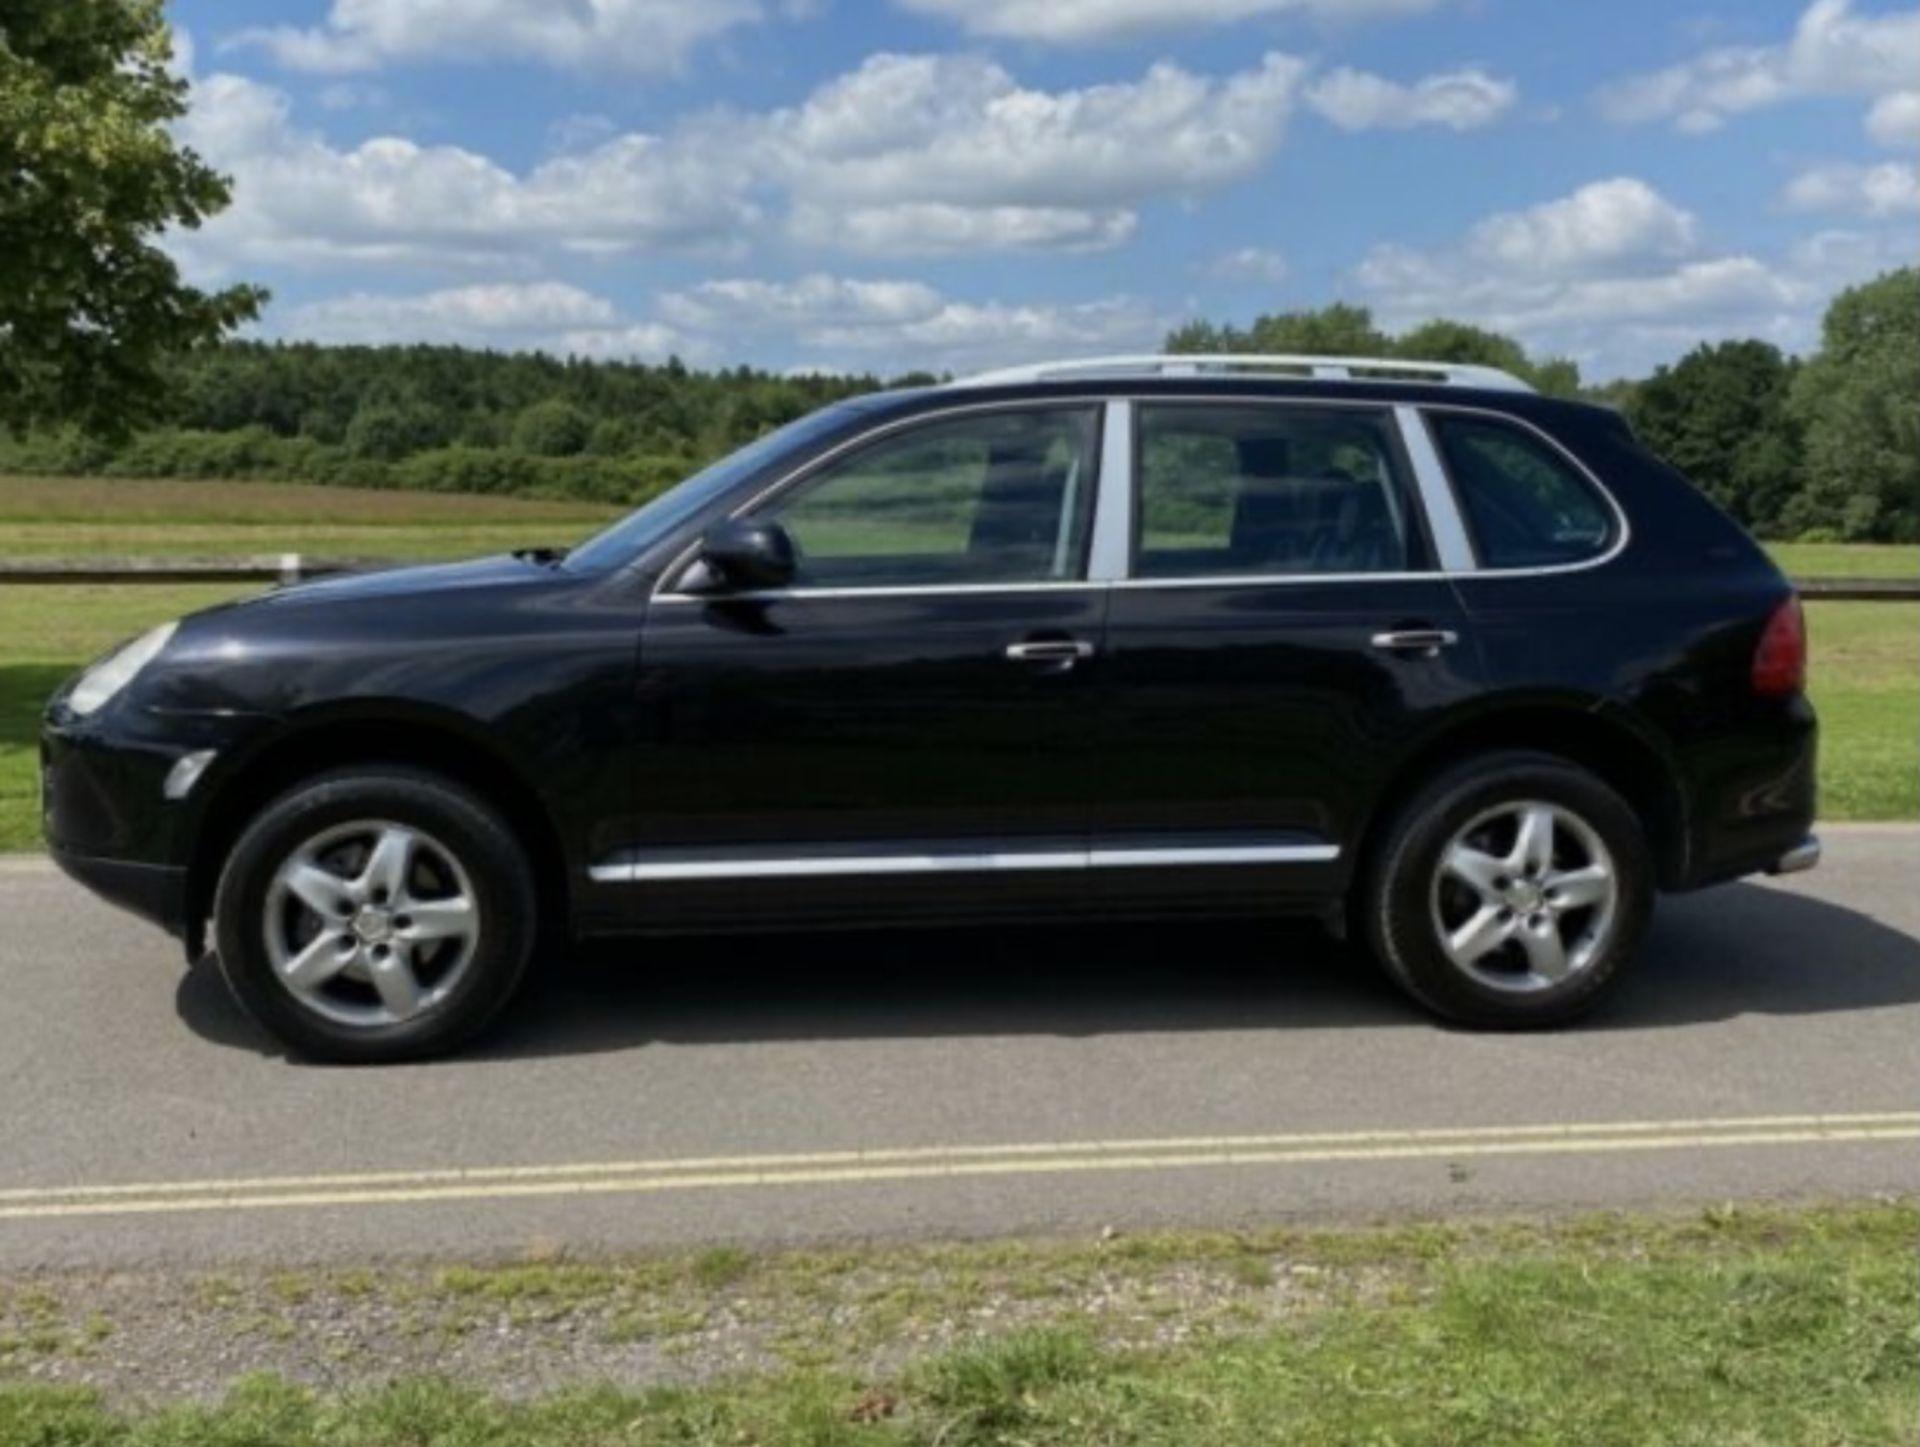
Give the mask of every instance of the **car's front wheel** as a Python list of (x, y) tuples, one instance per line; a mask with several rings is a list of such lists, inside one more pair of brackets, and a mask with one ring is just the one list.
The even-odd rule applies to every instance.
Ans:
[(1436, 779), (1390, 823), (1360, 900), (1367, 942), (1395, 980), (1432, 1011), (1455, 1021), (1492, 1029), (1564, 1024), (1590, 1008), (1616, 983), (1636, 952), (1650, 916), (1654, 885), (1646, 837), (1636, 814), (1606, 783), (1584, 769), (1547, 755), (1501, 751), (1473, 758)]
[(271, 803), (240, 836), (228, 860), (215, 897), (218, 966), (238, 1003), (298, 1054), (320, 1060), (367, 1063), (417, 1059), (456, 1049), (485, 1027), (513, 995), (525, 971), (535, 935), (535, 892), (524, 852), (501, 817), (481, 799), (449, 780), (413, 769), (373, 768), (332, 772), (300, 785)]

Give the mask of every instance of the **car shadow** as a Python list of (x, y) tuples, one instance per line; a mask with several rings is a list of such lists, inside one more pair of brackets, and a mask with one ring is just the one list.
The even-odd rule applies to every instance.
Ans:
[[(1285, 1031), (1359, 1027), (1438, 1028), (1397, 992), (1365, 958), (1308, 922), (1101, 925), (653, 939), (603, 946), (535, 964), (534, 978), (506, 1021), (464, 1058), (497, 1060), (623, 1051), (646, 1045), (1011, 1035), (1087, 1037), (1126, 1032)], [(1740, 885), (1663, 903), (1632, 980), (1577, 1030), (1653, 1029), (1703, 1024), (1746, 1015), (1798, 1015), (1870, 1010), (1920, 1002), (1920, 940), (1847, 908), (1777, 889)], [(181, 1018), (205, 1040), (273, 1055), (278, 1047), (232, 1005), (209, 961), (184, 976), (175, 1001)]]

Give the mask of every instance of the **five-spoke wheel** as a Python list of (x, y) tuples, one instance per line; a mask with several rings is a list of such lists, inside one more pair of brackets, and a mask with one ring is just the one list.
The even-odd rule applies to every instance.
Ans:
[(1537, 799), (1494, 807), (1468, 822), (1441, 854), (1432, 889), (1433, 920), (1449, 959), (1475, 978), (1498, 989), (1535, 990), (1552, 988), (1591, 966), (1604, 949), (1616, 913), (1617, 883), (1613, 858), (1596, 830), (1570, 809)]
[(411, 1020), (453, 991), (473, 958), (480, 934), (481, 911), (467, 872), (446, 846), (422, 831), (388, 821), (355, 821), (326, 829), (291, 852), (274, 874), (263, 921), (267, 951), (284, 986), (313, 1011), (346, 1025), (385, 1025)]
[(233, 993), (245, 1008), (303, 1055), (331, 1060), (395, 1061), (439, 1053), (463, 1043), (499, 1013), (525, 972), (535, 933), (536, 896), (524, 850), (494, 808), (454, 781), (410, 768), (371, 767), (324, 774), (289, 791), (267, 806), (236, 842), (220, 881), (214, 908), (218, 963)]
[(1392, 818), (1363, 878), (1356, 913), (1368, 944), (1400, 984), (1435, 1012), (1464, 1023), (1508, 1027), (1564, 1023), (1593, 1005), (1632, 957), (1649, 916), (1653, 889), (1652, 868), (1639, 818), (1614, 790), (1592, 773), (1549, 755), (1502, 751), (1473, 756), (1442, 772)]

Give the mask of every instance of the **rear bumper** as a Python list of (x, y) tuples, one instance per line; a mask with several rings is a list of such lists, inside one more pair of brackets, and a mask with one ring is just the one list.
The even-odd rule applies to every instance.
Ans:
[(181, 867), (99, 858), (55, 846), (49, 852), (56, 865), (70, 877), (109, 902), (163, 928), (176, 937), (185, 937), (186, 923), (187, 871)]

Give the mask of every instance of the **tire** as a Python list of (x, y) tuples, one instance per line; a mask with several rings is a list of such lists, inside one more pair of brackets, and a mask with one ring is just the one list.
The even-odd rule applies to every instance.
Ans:
[(471, 792), (445, 778), (411, 768), (373, 766), (332, 771), (303, 783), (270, 803), (242, 833), (226, 861), (213, 902), (217, 964), (230, 991), (242, 1008), (300, 1057), (334, 1063), (388, 1063), (423, 1059), (453, 1051), (484, 1031), (513, 997), (527, 969), (538, 927), (536, 890), (525, 852), (498, 813)]
[(1429, 1011), (1449, 1021), (1486, 1029), (1546, 1028), (1570, 1022), (1596, 1005), (1616, 985), (1638, 950), (1651, 915), (1655, 875), (1644, 831), (1636, 814), (1609, 786), (1587, 771), (1551, 755), (1506, 750), (1479, 755), (1446, 771), (1399, 811), (1385, 832), (1355, 904), (1363, 938), (1395, 982)]

